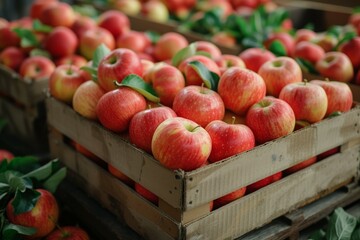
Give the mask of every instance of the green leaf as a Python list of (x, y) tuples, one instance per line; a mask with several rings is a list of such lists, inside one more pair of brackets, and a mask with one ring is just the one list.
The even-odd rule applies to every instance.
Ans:
[(314, 65), (310, 62), (304, 59), (300, 58), (295, 58), (295, 60), (299, 65), (301, 69), (305, 72), (307, 72), (313, 74), (319, 74)]
[(11, 192), (15, 192), (19, 190), (19, 191), (24, 192), (28, 189), (32, 188), (33, 185), (32, 184), (31, 180), (24, 178), (21, 177), (14, 174), (12, 173), (15, 173), (10, 171), (5, 173), (7, 176), (8, 183), (10, 187), (9, 191)]
[(73, 10), (83, 16), (88, 16), (86, 17), (94, 18), (98, 16), (99, 15), (98, 11), (93, 5), (87, 4), (83, 4), (81, 5), (74, 5), (72, 6)]
[(207, 87), (215, 91), (217, 91), (217, 88), (220, 77), (215, 73), (206, 68), (205, 65), (198, 61), (193, 61), (188, 64), (199, 74), (199, 75), (203, 81), (206, 87)]
[(141, 77), (135, 74), (130, 74), (124, 78), (120, 83), (116, 81), (115, 80), (115, 85), (119, 87), (124, 86), (129, 87), (143, 95), (146, 98), (151, 101), (156, 103), (160, 102), (160, 100), (155, 91), (150, 84), (146, 83)]
[(332, 113), (326, 118), (331, 118), (342, 115), (342, 112), (340, 111), (336, 111)]
[(11, 170), (17, 171), (23, 173), (27, 173), (39, 167), (40, 167), (39, 159), (33, 156), (26, 156), (22, 157), (16, 157), (11, 160), (8, 165), (8, 169)]
[(91, 76), (92, 80), (97, 81), (98, 78), (97, 75), (98, 72), (96, 67), (88, 66), (82, 66), (80, 69), (85, 71), (89, 73)]
[(22, 48), (31, 47), (36, 47), (40, 44), (35, 35), (32, 31), (28, 29), (16, 28), (12, 30), (18, 35), (18, 36), (21, 40), (20, 44)]
[(63, 167), (46, 180), (43, 184), (43, 188), (44, 188), (53, 193), (55, 193), (58, 186), (66, 176), (67, 171), (65, 167)]
[(37, 48), (36, 48), (32, 50), (31, 50), (29, 54), (31, 57), (34, 56), (43, 56), (48, 58), (51, 59), (51, 56), (49, 52), (45, 50)]
[(23, 192), (19, 191), (16, 191), (15, 196), (12, 202), (12, 206), (14, 207), (14, 212), (15, 214), (19, 214), (27, 212), (32, 210), (36, 204), (41, 194), (37, 191), (32, 189), (25, 189), (27, 190)]
[(360, 6), (356, 7), (354, 7), (352, 11), (352, 13), (360, 13)]
[(358, 225), (358, 226), (353, 232), (351, 238), (351, 240), (360, 240), (360, 225)]
[(0, 134), (1, 132), (5, 127), (8, 123), (8, 121), (6, 119), (2, 118), (0, 118)]
[(357, 219), (353, 216), (345, 212), (343, 208), (337, 208), (332, 215), (331, 214), (329, 225), (326, 234), (326, 239), (329, 240), (351, 240), (351, 235), (355, 228), (357, 223)]
[(12, 240), (16, 240), (23, 239), (18, 236), (19, 235), (27, 235), (27, 236), (35, 234), (37, 230), (34, 228), (17, 225), (9, 223), (5, 225), (2, 231), (2, 239)]
[(38, 32), (48, 33), (52, 32), (53, 28), (50, 26), (46, 25), (42, 23), (37, 19), (36, 18), (33, 22), (33, 29)]
[(46, 164), (24, 175), (23, 177), (33, 178), (39, 181), (45, 180), (47, 178), (53, 173), (53, 169), (54, 169), (59, 166), (59, 162), (56, 158), (55, 160), (50, 161)]
[(194, 56), (196, 53), (196, 43), (191, 43), (186, 47), (177, 52), (173, 58), (172, 59), (172, 65), (176, 67), (184, 60), (189, 57)]
[(343, 44), (344, 43), (349, 41), (357, 36), (357, 33), (352, 31), (348, 32), (347, 31), (344, 35), (338, 42), (334, 48), (334, 50), (338, 50), (339, 46)]
[(93, 61), (92, 62), (92, 66), (96, 68), (97, 68), (101, 60), (112, 51), (104, 44), (100, 44), (96, 49), (94, 53)]
[(270, 43), (269, 50), (275, 54), (277, 56), (286, 56), (287, 54), (286, 50), (282, 42), (278, 40), (274, 40), (271, 44)]
[(326, 31), (326, 34), (332, 35), (336, 37), (337, 39), (341, 36), (343, 29), (343, 27), (341, 26), (335, 25), (337, 26), (333, 26)]
[(156, 32), (152, 31), (146, 31), (145, 34), (150, 40), (152, 44), (153, 44), (157, 43), (160, 37), (160, 34)]
[(326, 232), (324, 230), (320, 229), (316, 231), (311, 234), (308, 238), (308, 240), (324, 240), (326, 235)]

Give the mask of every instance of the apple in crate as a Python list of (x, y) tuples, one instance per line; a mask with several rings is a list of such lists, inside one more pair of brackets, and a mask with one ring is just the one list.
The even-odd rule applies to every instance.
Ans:
[(134, 31), (129, 31), (116, 38), (116, 44), (117, 48), (126, 48), (132, 50), (137, 53), (143, 52), (144, 53), (147, 48), (151, 45), (151, 41), (150, 40), (144, 32)]
[(269, 48), (274, 41), (278, 41), (282, 43), (283, 47), (285, 48), (286, 54), (287, 56), (291, 56), (295, 46), (295, 41), (293, 37), (289, 33), (285, 32), (274, 32), (269, 35), (268, 39), (265, 40), (264, 44), (267, 49), (269, 49)]
[(126, 0), (114, 0), (112, 4), (112, 6), (113, 8), (122, 12), (128, 15), (137, 15), (140, 13), (141, 9), (141, 4), (140, 0), (130, 0), (132, 1)]
[(54, 27), (62, 26), (67, 27), (71, 27), (75, 20), (76, 16), (74, 11), (71, 6), (67, 3), (63, 2), (56, 2), (52, 4), (50, 4), (44, 8), (41, 12), (39, 16), (39, 20), (44, 24)]
[(40, 17), (41, 13), (48, 5), (58, 2), (58, 0), (36, 0), (31, 3), (29, 11), (29, 16), (33, 19), (38, 19)]
[(327, 97), (328, 101), (328, 105), (325, 117), (329, 116), (334, 113), (337, 112), (346, 112), (350, 110), (352, 106), (353, 102), (353, 97), (352, 92), (350, 88), (346, 83), (335, 81), (312, 80), (310, 83), (315, 84), (320, 86), (325, 90)]
[(121, 171), (112, 165), (110, 164), (108, 164), (108, 170), (110, 173), (111, 174), (129, 186), (134, 186), (134, 182), (131, 178), (126, 175)]
[(60, 58), (68, 56), (73, 55), (77, 49), (78, 45), (78, 39), (74, 32), (70, 29), (66, 27), (57, 27), (52, 30), (52, 31), (46, 38), (44, 44), (44, 49), (48, 51), (51, 55), (52, 57), (56, 58)]
[(71, 30), (75, 33), (79, 40), (85, 32), (90, 29), (93, 29), (97, 28), (97, 24), (94, 19), (91, 18), (86, 16), (78, 15), (77, 15), (75, 20), (72, 26), (71, 25)]
[(195, 122), (201, 126), (206, 127), (211, 121), (216, 120), (220, 120), (224, 118), (225, 111), (225, 107), (223, 101), (218, 93), (212, 90), (202, 86), (198, 86), (192, 85), (193, 86), (188, 86), (179, 91), (177, 95), (175, 96), (173, 104), (173, 109), (178, 116), (189, 119)]
[(25, 55), (21, 49), (17, 47), (8, 47), (1, 51), (0, 56), (0, 63), (9, 68), (15, 71), (17, 71), (25, 59)]
[(360, 55), (358, 54), (360, 51), (360, 37), (358, 36), (346, 42), (341, 44), (337, 50), (347, 55), (351, 61), (352, 64), (354, 69), (359, 69), (360, 65)]
[(1, 50), (7, 47), (14, 46), (18, 47), (20, 43), (20, 39), (18, 36), (13, 30), (13, 28), (9, 25), (1, 27), (0, 28), (0, 50)]
[(162, 1), (153, 0), (149, 0), (149, 1), (144, 2), (141, 9), (141, 13), (142, 15), (150, 20), (157, 22), (164, 23), (168, 21), (169, 19), (169, 11), (166, 6)]
[(239, 57), (234, 55), (224, 54), (215, 60), (217, 61), (215, 61), (219, 68), (221, 76), (228, 68), (233, 67), (241, 67), (246, 68), (245, 62)]
[(295, 47), (292, 56), (294, 58), (300, 58), (308, 61), (313, 64), (314, 64), (325, 56), (325, 51), (318, 45), (314, 43), (307, 41), (302, 41), (295, 45)]
[(159, 107), (147, 109), (139, 112), (135, 114), (132, 118), (130, 122), (129, 128), (129, 132), (130, 142), (147, 152), (151, 154), (151, 143), (153, 135), (157, 127), (164, 121), (169, 118), (176, 117), (176, 114), (171, 108), (163, 106), (165, 107)]
[(214, 200), (213, 203), (213, 208), (216, 209), (225, 205), (240, 198), (244, 196), (246, 191), (246, 187), (243, 187), (226, 195)]
[(264, 178), (247, 186), (246, 189), (247, 189), (247, 193), (251, 193), (256, 191), (268, 185), (281, 179), (283, 175), (283, 174), (281, 171), (270, 176)]
[(304, 28), (296, 30), (294, 38), (295, 42), (295, 44), (297, 44), (302, 41), (306, 41), (309, 42), (314, 38), (316, 37), (316, 33), (312, 30)]
[(302, 82), (298, 83), (292, 83), (285, 86), (280, 93), (279, 98), (283, 100), (289, 104), (294, 111), (296, 120), (302, 121), (306, 121), (310, 123), (314, 123), (318, 122), (324, 118), (327, 111), (328, 101), (326, 93), (324, 89), (318, 85), (312, 83), (306, 82)]
[(206, 130), (193, 121), (191, 120), (180, 117), (176, 117), (174, 118), (169, 118), (160, 124), (155, 131), (152, 141), (152, 150), (154, 158), (167, 168), (174, 170), (181, 169), (185, 171), (190, 171), (199, 168), (205, 164), (211, 152), (212, 145), (210, 136)]
[(266, 49), (258, 48), (250, 48), (243, 51), (239, 54), (239, 57), (244, 61), (246, 68), (247, 68), (255, 72), (258, 72), (259, 68), (266, 62), (275, 59), (276, 57), (272, 52)]
[(0, 163), (4, 160), (5, 160), (9, 161), (13, 159), (14, 157), (13, 153), (5, 149), (0, 149)]
[(283, 173), (287, 175), (294, 173), (303, 169), (313, 164), (317, 161), (317, 157), (315, 156), (314, 156), (293, 166), (284, 170)]
[(115, 49), (115, 40), (113, 36), (108, 30), (98, 27), (94, 28), (92, 28), (85, 31), (80, 37), (79, 44), (79, 48), (80, 54), (86, 58), (87, 60), (93, 59), (94, 52), (96, 51), (97, 47), (103, 44), (108, 48), (111, 50)]
[(130, 31), (130, 22), (128, 17), (123, 13), (119, 11), (115, 10), (108, 10), (101, 14), (98, 18), (98, 26), (107, 30), (113, 35), (114, 39), (116, 39), (129, 31)]
[(45, 239), (46, 240), (90, 240), (90, 238), (87, 232), (83, 229), (79, 227), (73, 226), (62, 226), (64, 227), (60, 227), (49, 234)]
[(254, 134), (256, 142), (260, 144), (269, 141), (285, 136), (289, 134), (294, 131), (295, 125), (295, 115), (293, 110), (289, 104), (283, 100), (268, 96), (253, 105), (248, 111), (246, 117), (246, 125), (250, 127), (250, 128)]
[(266, 91), (267, 95), (272, 95), (270, 96), (278, 97), (283, 87), (290, 83), (301, 82), (302, 80), (302, 71), (300, 67), (297, 62), (293, 59), (289, 57), (278, 57), (274, 59), (267, 62), (262, 65), (258, 71), (258, 73), (263, 79), (266, 85)]
[(112, 51), (101, 60), (98, 67), (98, 83), (104, 90), (109, 91), (113, 90), (117, 87), (114, 83), (115, 80), (120, 83), (127, 75), (132, 74), (137, 74), (138, 76), (142, 76), (143, 71), (141, 62), (139, 58), (135, 52), (129, 49), (119, 48)]
[(28, 239), (38, 239), (44, 237), (54, 230), (58, 219), (59, 213), (59, 208), (56, 200), (52, 193), (44, 189), (35, 189), (40, 195), (33, 209), (27, 212), (16, 214), (14, 208), (12, 204), (13, 200), (9, 201), (6, 207), (6, 215), (10, 223), (27, 227), (31, 227), (36, 229), (36, 232)]
[(212, 142), (212, 148), (211, 153), (208, 159), (209, 162), (216, 162), (222, 160), (226, 158), (254, 148), (255, 144), (255, 138), (253, 133), (249, 127), (245, 125), (241, 124), (231, 124), (224, 122), (220, 120), (216, 120), (211, 122), (207, 125), (205, 129), (209, 134), (211, 138)]
[(134, 187), (136, 192), (140, 194), (143, 197), (149, 201), (156, 205), (158, 205), (159, 198), (153, 193), (138, 183), (137, 184), (136, 182)]
[(19, 74), (23, 77), (35, 80), (45, 79), (50, 77), (54, 71), (55, 69), (55, 64), (49, 59), (45, 57), (41, 56), (34, 56), (28, 58), (24, 60), (20, 67)]
[(66, 64), (70, 65), (74, 65), (80, 68), (87, 65), (88, 63), (88, 62), (84, 57), (79, 55), (74, 54), (72, 55), (67, 56), (57, 59), (55, 62), (56, 66), (62, 65), (66, 65)]
[(160, 37), (156, 43), (154, 49), (154, 57), (159, 61), (163, 61), (168, 60), (173, 58), (178, 51), (188, 46), (188, 42), (186, 38), (180, 34), (175, 32), (169, 32), (160, 36)]
[(222, 99), (225, 105), (226, 109), (230, 110), (236, 114), (242, 116), (246, 115), (247, 110), (254, 104), (256, 103), (264, 97), (266, 92), (266, 86), (264, 81), (261, 76), (254, 72), (250, 70), (239, 67), (231, 67), (223, 73), (223, 74), (220, 78), (218, 86), (218, 92)]
[(195, 41), (194, 43), (196, 47), (196, 51), (204, 52), (209, 54), (211, 59), (215, 60), (219, 58), (222, 54), (220, 49), (214, 43), (206, 41)]

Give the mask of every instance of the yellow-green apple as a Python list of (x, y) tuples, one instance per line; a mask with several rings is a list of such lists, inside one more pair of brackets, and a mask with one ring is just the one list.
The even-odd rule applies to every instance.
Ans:
[[(176, 117), (176, 114), (171, 108), (163, 106), (164, 107), (157, 107), (144, 110), (137, 113), (133, 116), (130, 122), (129, 129), (129, 134), (130, 142), (136, 146), (149, 153), (151, 153), (151, 143), (153, 135), (157, 127), (164, 121), (169, 118)], [(146, 129), (146, 131), (143, 130)]]
[(255, 138), (253, 133), (249, 127), (245, 125), (241, 124), (230, 124), (220, 120), (215, 120), (206, 125), (205, 129), (209, 134), (211, 138), (212, 142), (212, 150), (210, 155), (208, 159), (209, 162), (216, 162), (224, 159), (229, 157), (254, 148), (255, 144)]
[(0, 149), (0, 163), (5, 160), (9, 161), (13, 159), (14, 157), (13, 153), (8, 150), (4, 149)]
[(312, 42), (316, 43), (318, 45), (323, 48), (325, 52), (333, 51), (331, 50), (337, 45), (338, 41), (337, 39), (334, 35), (322, 33), (317, 33), (315, 37), (312, 40)]
[(262, 179), (249, 185), (246, 187), (247, 193), (251, 193), (260, 189), (268, 185), (281, 179), (283, 174), (282, 172), (279, 172), (272, 175)]
[(215, 61), (218, 66), (220, 71), (220, 75), (222, 75), (228, 68), (236, 66), (246, 68), (245, 62), (238, 56), (228, 54), (224, 54), (215, 60)]
[(296, 30), (294, 38), (296, 44), (302, 41), (311, 41), (315, 38), (316, 34), (313, 30), (302, 28), (304, 29), (300, 29)]
[(158, 205), (159, 198), (158, 197), (158, 196), (153, 193), (138, 183), (137, 184), (136, 182), (134, 187), (136, 192), (144, 198), (151, 202), (152, 203), (156, 205)]
[(334, 51), (325, 53), (324, 57), (318, 61), (315, 65), (316, 70), (323, 76), (331, 79), (334, 80), (342, 82), (350, 82), (354, 76), (354, 70), (351, 61), (347, 55), (341, 52), (337, 52)]
[(201, 126), (205, 128), (209, 123), (215, 120), (219, 120), (223, 119), (225, 112), (225, 107), (223, 101), (218, 93), (212, 90), (202, 86), (188, 86), (180, 90), (174, 99), (173, 105), (173, 109), (178, 116), (189, 119), (195, 122)]
[(283, 173), (287, 175), (294, 173), (303, 169), (313, 164), (317, 161), (317, 157), (315, 156), (314, 156), (295, 165), (291, 167), (284, 170)]
[(51, 33), (46, 37), (44, 44), (44, 49), (48, 51), (51, 55), (52, 57), (56, 58), (60, 58), (68, 56), (73, 55), (77, 49), (78, 45), (78, 41), (77, 37), (74, 32), (70, 29), (69, 28), (60, 26), (53, 29)]
[(90, 29), (93, 29), (97, 27), (97, 24), (94, 19), (91, 18), (86, 16), (78, 15), (77, 15), (75, 20), (72, 26), (71, 25), (71, 30), (75, 33), (79, 40), (81, 38), (84, 33), (85, 32)]
[(244, 196), (246, 191), (246, 187), (243, 187), (230, 193), (214, 200), (213, 203), (214, 210), (221, 207)]
[(185, 81), (184, 77), (180, 71), (175, 67), (168, 64), (162, 64), (161, 66), (154, 68), (151, 81), (153, 87), (159, 98), (161, 103), (166, 106), (171, 107), (173, 106), (173, 102), (175, 97), (179, 92), (179, 91), (185, 87)]
[(156, 22), (164, 23), (168, 21), (169, 19), (169, 11), (163, 2), (155, 0), (149, 0), (142, 4), (141, 12), (142, 16), (144, 16), (149, 19)]
[(143, 71), (141, 62), (139, 58), (135, 52), (129, 49), (121, 48), (117, 48), (104, 57), (100, 62), (98, 68), (98, 83), (104, 90), (109, 91), (115, 89), (116, 87), (114, 83), (115, 80), (120, 83), (127, 75), (131, 74), (135, 74), (139, 76), (142, 76)]
[(347, 55), (351, 61), (354, 69), (359, 69), (360, 65), (360, 55), (358, 54), (360, 51), (360, 37), (358, 36), (346, 42), (341, 44), (337, 50)]
[(75, 92), (80, 85), (86, 81), (81, 73), (79, 68), (73, 65), (59, 65), (54, 71), (51, 75), (49, 79), (49, 90), (51, 95), (58, 100), (66, 103), (71, 104)]
[(63, 2), (56, 2), (55, 0), (55, 3), (47, 5), (41, 12), (39, 18), (40, 21), (45, 24), (53, 27), (62, 26), (67, 27), (71, 27), (75, 20), (75, 13), (71, 6), (67, 3)]
[(330, 149), (324, 152), (319, 154), (318, 156), (317, 154), (317, 158), (319, 161), (335, 154), (340, 152), (340, 147), (336, 147), (331, 149)]
[(188, 42), (186, 38), (180, 34), (175, 32), (169, 32), (160, 36), (159, 40), (156, 43), (154, 47), (154, 57), (159, 61), (163, 61), (168, 60), (173, 58), (178, 51), (188, 46)]
[(266, 97), (261, 100), (253, 105), (251, 107), (248, 111), (246, 117), (246, 124), (252, 131), (255, 137), (256, 142), (260, 144), (285, 136), (293, 132), (295, 127), (295, 115), (293, 110), (289, 104), (282, 100), (272, 97)]
[(247, 68), (255, 72), (258, 72), (259, 68), (266, 62), (275, 59), (276, 57), (273, 53), (266, 49), (258, 48), (249, 48), (240, 53), (239, 56), (244, 62), (246, 67)]
[(52, 232), (47, 236), (46, 236), (45, 240), (90, 240), (90, 237), (87, 232), (83, 229), (77, 226), (62, 226), (64, 227), (60, 227)]
[(55, 65), (57, 66), (62, 65), (74, 65), (80, 68), (87, 65), (88, 61), (82, 56), (74, 54), (72, 55), (66, 56), (58, 59), (55, 61)]
[(99, 100), (105, 93), (105, 89), (104, 91), (96, 82), (89, 80), (91, 81), (86, 81), (81, 84), (76, 90), (73, 96), (72, 105), (74, 110), (82, 116), (88, 119), (96, 120), (97, 118), (96, 111), (96, 107)]
[(9, 221), (13, 224), (20, 225), (26, 227), (31, 227), (36, 229), (36, 232), (32, 235), (27, 237), (27, 239), (38, 239), (44, 237), (50, 233), (55, 227), (58, 219), (59, 213), (59, 208), (56, 200), (52, 193), (44, 189), (35, 189), (40, 195), (33, 209), (24, 213), (16, 214), (13, 205), (13, 199), (9, 201), (6, 207), (6, 215)]
[(119, 36), (116, 40), (116, 44), (117, 48), (127, 48), (132, 50), (137, 53), (144, 52), (151, 45), (151, 41), (150, 40), (144, 32), (134, 31), (129, 31)]
[(291, 83), (285, 86), (280, 93), (279, 98), (285, 101), (290, 105), (294, 112), (296, 120), (302, 121), (306, 121), (310, 123), (314, 123), (319, 121), (323, 119), (326, 113), (328, 105), (328, 101), (326, 93), (324, 89), (320, 86), (312, 83), (306, 82), (301, 82), (299, 83)]
[(161, 123), (156, 129), (152, 141), (152, 151), (154, 158), (158, 160), (165, 167), (172, 170), (181, 169), (185, 171), (190, 171), (199, 168), (205, 164), (211, 152), (212, 145), (210, 136), (205, 129), (193, 121), (191, 120), (180, 117), (173, 118), (170, 118)]
[(140, 13), (141, 9), (141, 1), (139, 0), (114, 0), (112, 4), (112, 6), (113, 8), (122, 12), (128, 15), (137, 15)]
[(4, 49), (3, 49), (0, 54), (0, 63), (16, 71), (18, 70), (22, 63), (25, 59), (25, 55), (21, 49), (17, 47), (8, 47)]
[(339, 111), (340, 112), (346, 112), (350, 110), (352, 106), (353, 102), (353, 97), (352, 92), (348, 84), (342, 82), (336, 81), (311, 80), (310, 83), (316, 84), (320, 86), (325, 90), (327, 97), (328, 101), (328, 105), (325, 117), (329, 116), (334, 113)]
[(95, 28), (86, 30), (80, 38), (79, 43), (79, 49), (82, 56), (89, 60), (93, 59), (93, 55), (99, 45), (104, 44), (111, 50), (115, 49), (115, 40), (112, 34), (107, 30), (103, 28), (97, 27)]
[(129, 31), (130, 31), (130, 22), (128, 17), (123, 13), (119, 11), (115, 10), (108, 10), (101, 14), (98, 18), (98, 26), (107, 30), (113, 35), (114, 39), (116, 39), (120, 36)]
[(306, 60), (313, 64), (314, 64), (325, 56), (325, 51), (318, 45), (314, 43), (307, 41), (301, 41), (295, 45), (292, 55), (293, 58), (300, 58), (304, 60)]
[(26, 59), (21, 64), (19, 72), (22, 77), (24, 77), (36, 80), (41, 79), (49, 78), (52, 73), (54, 72), (55, 68), (55, 64), (49, 59), (45, 57), (41, 56), (34, 56)]
[(220, 49), (213, 43), (206, 41), (195, 41), (194, 43), (196, 47), (196, 51), (205, 52), (209, 54), (211, 59), (215, 60), (219, 58), (222, 54)]
[(125, 87), (121, 87), (110, 91), (106, 93), (100, 98), (96, 107), (96, 113), (99, 120), (102, 125), (106, 128), (112, 131), (117, 132), (122, 132), (127, 130), (131, 119), (136, 113), (146, 109), (146, 101), (144, 97), (139, 93), (129, 88)]
[(302, 81), (302, 72), (300, 67), (298, 63), (293, 59), (289, 57), (278, 57), (265, 63), (259, 69), (258, 73), (263, 79), (266, 85), (266, 91), (267, 95), (272, 95), (270, 96), (278, 97), (280, 92), (284, 86), (288, 84)]
[(237, 41), (235, 37), (229, 33), (224, 31), (223, 31), (215, 33), (211, 38), (211, 42), (212, 41), (215, 43), (226, 47), (233, 48), (235, 47), (237, 43), (236, 41)]
[(222, 74), (219, 81), (218, 88), (218, 92), (224, 102), (226, 109), (230, 110), (236, 114), (242, 116), (246, 115), (247, 110), (254, 104), (261, 100), (265, 96), (266, 92), (266, 86), (264, 81), (261, 76), (253, 71), (244, 68), (236, 67), (231, 67)]
[(46, 8), (49, 4), (52, 4), (56, 2), (58, 2), (58, 0), (36, 0), (32, 2), (29, 8), (29, 16), (34, 19), (38, 19), (40, 17), (41, 13), (45, 7)]
[(20, 39), (17, 34), (13, 31), (13, 28), (9, 25), (0, 28), (0, 50), (1, 50), (7, 47), (14, 46), (19, 46), (20, 44)]
[(201, 55), (196, 55), (189, 57), (182, 61), (178, 67), (178, 69), (182, 72), (185, 77), (186, 86), (187, 85), (196, 85), (201, 86), (204, 82), (200, 75), (199, 74), (193, 67), (190, 63), (194, 61), (197, 61), (203, 64), (209, 71), (213, 72), (218, 75), (220, 75), (220, 70), (218, 66), (214, 60), (205, 56)]
[(111, 174), (129, 186), (134, 186), (134, 182), (135, 183), (131, 178), (126, 175), (121, 171), (112, 165), (110, 164), (108, 164), (108, 170), (110, 173)]
[(269, 49), (272, 43), (277, 40), (281, 42), (285, 49), (286, 53), (287, 56), (291, 56), (292, 53), (295, 45), (295, 41), (294, 39), (289, 33), (285, 32), (275, 32), (271, 34), (270, 34), (268, 38), (264, 41), (264, 46), (268, 49)]

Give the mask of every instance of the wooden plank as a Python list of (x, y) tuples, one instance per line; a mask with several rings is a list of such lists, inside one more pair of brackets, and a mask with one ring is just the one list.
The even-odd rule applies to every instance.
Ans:
[(360, 85), (350, 83), (349, 86), (352, 91), (353, 95), (353, 97), (354, 101), (359, 102), (360, 102)]

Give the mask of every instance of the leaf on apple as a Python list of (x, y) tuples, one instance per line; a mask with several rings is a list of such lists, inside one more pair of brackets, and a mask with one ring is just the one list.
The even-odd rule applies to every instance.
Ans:
[(282, 42), (278, 40), (275, 40), (270, 44), (269, 49), (269, 50), (275, 54), (277, 56), (286, 56), (287, 54), (286, 55), (286, 50)]
[(124, 78), (120, 83), (116, 81), (115, 80), (115, 85), (119, 87), (124, 86), (129, 87), (143, 95), (148, 100), (156, 103), (160, 102), (160, 98), (158, 97), (156, 92), (151, 85), (147, 83), (139, 76), (135, 74), (130, 74)]
[(43, 183), (43, 187), (49, 191), (49, 192), (54, 193), (55, 193), (58, 186), (62, 181), (66, 177), (67, 171), (65, 167), (62, 168), (52, 175)]
[(160, 37), (160, 34), (156, 32), (152, 31), (146, 31), (145, 34), (150, 40), (152, 44), (153, 44), (157, 43)]
[(357, 33), (353, 31), (349, 31), (345, 33), (342, 38), (340, 38), (338, 42), (334, 48), (334, 50), (338, 50), (339, 46), (346, 42), (347, 42), (356, 37), (357, 37)]
[(304, 59), (300, 58), (295, 58), (295, 60), (299, 65), (301, 69), (305, 72), (307, 72), (313, 74), (319, 74), (318, 72), (312, 63)]
[(35, 35), (31, 30), (28, 29), (18, 28), (13, 29), (13, 30), (21, 40), (20, 43), (21, 47), (25, 48), (30, 47), (38, 47), (40, 44)]
[(32, 57), (35, 56), (43, 56), (48, 58), (51, 59), (51, 56), (49, 52), (45, 50), (37, 48), (36, 48), (32, 50), (31, 50), (29, 55)]
[(97, 68), (101, 60), (112, 51), (103, 43), (97, 47), (94, 53), (94, 56), (92, 62), (92, 66), (96, 68)]
[(38, 32), (48, 33), (52, 32), (53, 28), (50, 26), (46, 25), (42, 23), (37, 19), (36, 18), (33, 22), (33, 30), (37, 31)]
[(3, 239), (12, 240), (20, 239), (18, 235), (31, 235), (35, 234), (37, 230), (34, 228), (17, 225), (9, 223), (5, 225), (2, 231), (2, 235)]
[(189, 63), (193, 69), (197, 72), (203, 81), (206, 87), (215, 91), (217, 91), (218, 84), (220, 77), (215, 73), (206, 68), (205, 65), (198, 61), (193, 61)]
[(176, 67), (185, 59), (195, 55), (196, 53), (196, 45), (195, 43), (191, 43), (186, 47), (177, 52), (175, 56), (172, 59), (172, 65)]
[(31, 189), (25, 189), (27, 190), (23, 192), (19, 190), (16, 191), (15, 196), (12, 202), (12, 206), (14, 207), (14, 212), (16, 215), (19, 214), (30, 211), (33, 209), (37, 202), (41, 194), (35, 190)]

